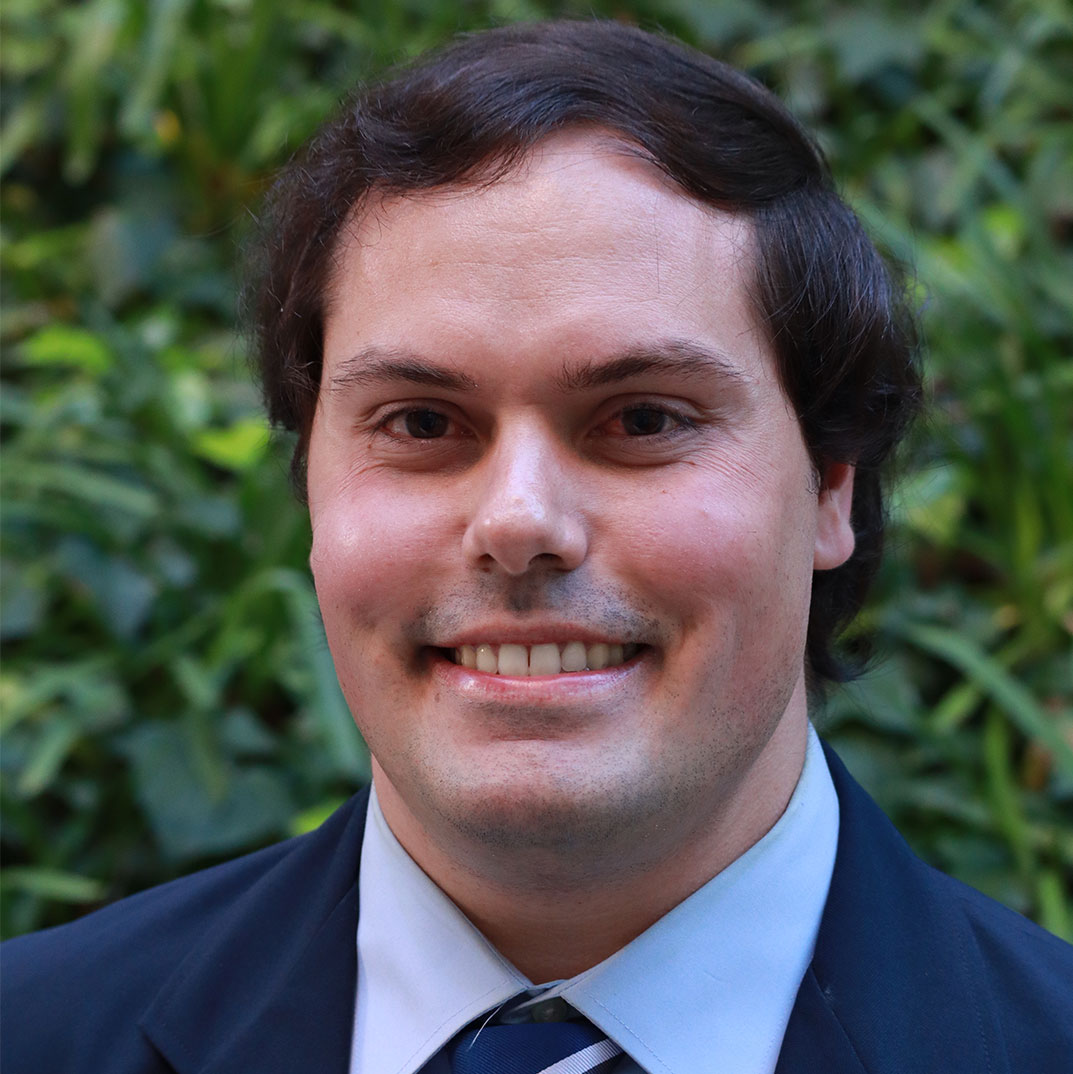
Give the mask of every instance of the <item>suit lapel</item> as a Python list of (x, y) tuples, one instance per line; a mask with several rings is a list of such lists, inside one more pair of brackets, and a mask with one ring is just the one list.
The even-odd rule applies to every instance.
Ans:
[(835, 754), (825, 747), (840, 806), (840, 833), (835, 868), (812, 963), (795, 1002), (777, 1070), (781, 1074), (821, 1070), (828, 1074), (952, 1074), (1009, 1073), (1001, 1041), (996, 1039), (984, 969), (967, 922), (956, 898), (939, 886), (952, 883), (916, 858), (884, 815), (847, 772)]
[(221, 1074), (255, 1070), (261, 1074), (290, 1074), (299, 1069), (325, 1074), (347, 1074), (356, 984), (357, 877), (368, 795), (363, 791), (313, 833), (294, 842), (292, 851), (237, 899), (223, 920), (192, 950), (151, 1003), (140, 1027), (179, 1074)]
[(775, 1074), (864, 1074), (865, 1070), (842, 1025), (826, 1001), (811, 967), (801, 984), (783, 1041)]

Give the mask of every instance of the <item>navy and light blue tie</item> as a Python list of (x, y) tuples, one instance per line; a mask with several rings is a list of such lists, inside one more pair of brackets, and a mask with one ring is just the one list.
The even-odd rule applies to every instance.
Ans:
[(463, 1032), (449, 1047), (452, 1074), (609, 1074), (623, 1050), (587, 1020), (574, 1020), (539, 1024), (488, 1025)]

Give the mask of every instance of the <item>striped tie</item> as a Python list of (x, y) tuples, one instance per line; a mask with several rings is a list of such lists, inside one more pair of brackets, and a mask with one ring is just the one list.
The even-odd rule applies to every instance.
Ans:
[(449, 1047), (452, 1074), (608, 1074), (622, 1053), (621, 1049), (590, 1022), (581, 1019), (561, 1022), (540, 1024), (489, 1025), (461, 1033)]

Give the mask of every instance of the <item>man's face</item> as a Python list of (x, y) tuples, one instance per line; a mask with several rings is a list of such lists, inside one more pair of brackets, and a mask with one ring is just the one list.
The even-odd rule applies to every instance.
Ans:
[(671, 187), (656, 169), (608, 139), (575, 131), (543, 143), (516, 174), (491, 185), (388, 199), (361, 213), (340, 247), (326, 320), (322, 385), (310, 441), (308, 484), (313, 533), (312, 566), (331, 650), (345, 695), (374, 755), (378, 791), (393, 828), (553, 853), (630, 845), (655, 860), (776, 794), (784, 805), (804, 755), (803, 653), (813, 570), (837, 565), (850, 553), (848, 470), (834, 467), (822, 493), (746, 293), (752, 265), (750, 229), (741, 219), (702, 207)]

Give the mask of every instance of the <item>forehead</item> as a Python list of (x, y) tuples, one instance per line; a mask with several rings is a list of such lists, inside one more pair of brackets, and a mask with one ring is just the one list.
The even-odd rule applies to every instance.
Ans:
[(629, 349), (651, 336), (685, 339), (717, 333), (723, 341), (756, 334), (749, 293), (752, 270), (752, 230), (746, 218), (716, 210), (687, 195), (637, 149), (606, 133), (576, 130), (544, 140), (505, 176), (492, 182), (374, 199), (362, 206), (341, 235), (329, 289), (325, 326), (325, 360), (369, 346), (392, 347), (453, 359), (492, 350), (516, 355), (555, 350), (564, 358), (592, 358), (593, 348)]

